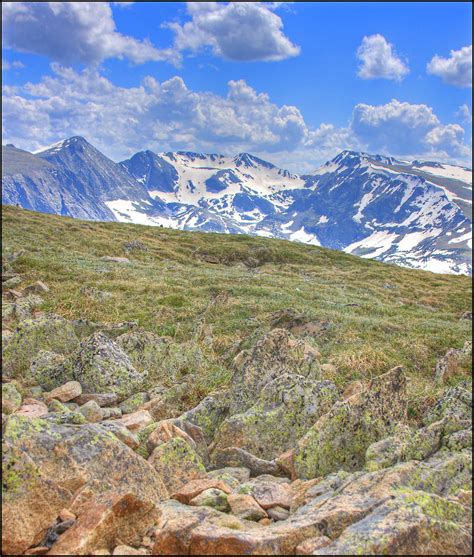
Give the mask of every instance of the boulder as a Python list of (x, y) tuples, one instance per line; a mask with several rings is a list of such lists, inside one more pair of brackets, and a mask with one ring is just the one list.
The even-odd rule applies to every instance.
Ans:
[(144, 404), (150, 400), (149, 394), (145, 393), (136, 393), (122, 402), (119, 406), (123, 414), (129, 414), (137, 410)]
[(52, 314), (44, 314), (33, 319), (27, 319), (19, 323), (3, 352), (3, 370), (6, 374), (14, 376), (25, 376), (29, 369), (31, 362), (41, 349), (61, 354), (67, 354), (77, 347), (78, 341), (71, 323), (62, 317)]
[(261, 392), (254, 397), (254, 403), (246, 412), (229, 416), (221, 426), (216, 436), (214, 450), (235, 446), (242, 448), (260, 458), (272, 460), (285, 451), (295, 446), (297, 442), (315, 422), (333, 406), (338, 397), (338, 390), (332, 382), (307, 379), (295, 373), (285, 373), (261, 386)]
[(472, 392), (460, 385), (449, 388), (445, 391), (442, 397), (436, 402), (434, 406), (429, 409), (423, 417), (424, 424), (427, 425), (438, 421), (445, 417), (453, 418), (464, 421), (468, 421), (472, 420)]
[[(51, 525), (62, 509), (67, 508), (78, 514), (82, 506), (97, 496), (111, 490), (118, 495), (133, 494), (157, 504), (168, 497), (167, 490), (155, 469), (111, 433), (94, 424), (76, 425), (64, 425), (48, 419), (10, 415), (4, 426), (5, 456), (4, 471), (13, 467), (13, 473), (9, 474), (10, 480), (4, 487), (4, 497), (8, 504), (3, 506), (3, 534), (5, 540), (14, 540), (21, 534), (24, 549), (40, 542), (46, 528)], [(28, 473), (38, 487), (29, 487), (28, 481), (21, 479)], [(15, 465), (27, 467), (26, 471), (15, 472)], [(19, 527), (21, 519), (31, 526)], [(43, 496), (37, 495), (42, 490)]]
[(79, 382), (75, 381), (69, 381), (45, 395), (46, 402), (56, 399), (62, 402), (68, 402), (74, 399), (79, 396), (82, 392), (82, 388)]
[(83, 393), (73, 400), (79, 405), (83, 405), (93, 399), (99, 406), (103, 407), (112, 406), (119, 401), (119, 395), (115, 393)]
[(72, 378), (71, 370), (66, 367), (66, 356), (45, 350), (40, 350), (32, 360), (30, 368), (30, 374), (41, 387), (49, 391), (59, 387), (66, 381)]
[(164, 363), (165, 363), (169, 343), (169, 339), (165, 337), (161, 337), (151, 332), (135, 330), (123, 334), (117, 337), (116, 342), (129, 357), (132, 363), (137, 370), (150, 372), (155, 382), (164, 381), (169, 381), (169, 374)]
[(85, 418), (88, 422), (92, 423), (96, 423), (101, 421), (103, 417), (103, 412), (100, 406), (94, 401), (90, 399), (90, 401), (81, 406), (78, 410)]
[(283, 469), (274, 461), (270, 461), (263, 459), (257, 457), (247, 451), (238, 447), (227, 447), (223, 449), (218, 449), (213, 452), (212, 457), (211, 464), (213, 468), (232, 467), (244, 467), (249, 470), (251, 476), (258, 476), (264, 474), (268, 474), (276, 476), (282, 476), (286, 475)]
[(225, 476), (234, 478), (238, 484), (246, 483), (250, 478), (250, 469), (243, 467), (235, 467), (230, 466), (208, 472), (211, 478), (216, 478), (221, 479), (221, 477)]
[(110, 422), (104, 421), (99, 425), (104, 429), (114, 434), (119, 440), (132, 449), (138, 448), (139, 444), (138, 438), (130, 431), (124, 426), (119, 424), (115, 421)]
[(242, 519), (259, 522), (257, 521), (268, 517), (267, 513), (257, 502), (251, 495), (234, 493), (227, 497), (228, 505), (229, 503), (231, 513)]
[(2, 383), (2, 413), (10, 414), (19, 409), (21, 405), (22, 401), (22, 397), (16, 387), (13, 383)]
[(369, 445), (391, 434), (397, 425), (406, 419), (406, 379), (402, 368), (398, 367), (370, 381), (365, 390), (356, 394), (344, 401), (336, 403), (330, 411), (319, 419), (299, 442), (294, 455), (295, 470), (298, 477), (309, 479), (328, 474), (339, 469), (351, 471), (363, 468), (365, 461), (365, 454)]
[(133, 366), (129, 358), (117, 344), (104, 334), (99, 332), (92, 335), (81, 342), (80, 346), (71, 363), (74, 378), (81, 383), (84, 391), (95, 392), (115, 393), (122, 397), (127, 397), (140, 388), (145, 378), (145, 374), (139, 373)]
[(44, 301), (41, 297), (33, 294), (23, 297), (16, 300), (14, 306), (14, 311), (16, 319), (20, 321), (31, 318), (34, 314), (34, 310), (38, 308), (43, 305)]
[(113, 549), (118, 543), (139, 545), (142, 537), (145, 533), (159, 518), (159, 512), (155, 504), (147, 499), (130, 493), (119, 495), (115, 493), (107, 493), (87, 504), (76, 521), (59, 539), (53, 546), (47, 555), (86, 555), (95, 550), (102, 548)]
[(181, 418), (200, 427), (202, 429), (206, 442), (211, 443), (218, 428), (228, 414), (229, 409), (228, 394), (224, 392), (205, 397), (195, 408), (194, 408), (183, 414)]
[(48, 414), (48, 407), (41, 401), (31, 398), (25, 398), (23, 402), (22, 406), (15, 411), (15, 416), (20, 416), (31, 419), (40, 417)]
[(467, 341), (464, 345), (462, 349), (455, 349), (453, 348), (449, 349), (445, 355), (437, 361), (435, 369), (435, 379), (437, 383), (444, 384), (452, 377), (457, 374), (460, 370), (463, 362), (472, 357), (472, 341)]
[(252, 349), (241, 352), (234, 360), (234, 372), (232, 382), (232, 391), (230, 409), (230, 414), (236, 414), (244, 412), (254, 404), (255, 394), (260, 392), (265, 385), (284, 374), (297, 374), (308, 379), (318, 380), (320, 376), (320, 368), (317, 351), (304, 341), (293, 339), (288, 331), (283, 329), (274, 329), (257, 342)]
[(194, 506), (203, 506), (210, 507), (222, 512), (226, 512), (230, 510), (230, 508), (227, 499), (227, 494), (223, 491), (219, 489), (215, 488), (210, 488), (203, 491), (190, 500), (189, 505)]
[(117, 423), (124, 426), (128, 429), (133, 432), (137, 432), (145, 428), (149, 425), (153, 423), (153, 419), (151, 415), (148, 411), (144, 410), (140, 410), (131, 414), (128, 414), (116, 420)]
[(281, 507), (289, 510), (292, 501), (293, 493), (288, 480), (287, 479), (279, 478), (269, 475), (261, 475), (244, 484), (239, 488), (238, 492), (252, 495), (256, 501), (263, 509), (267, 510), (273, 507)]
[(24, 294), (28, 295), (31, 294), (41, 294), (48, 293), (50, 289), (49, 288), (46, 284), (41, 281), (36, 281), (36, 282), (30, 285), (26, 286), (23, 290)]
[(155, 448), (148, 461), (155, 469), (162, 478), (169, 492), (174, 493), (191, 480), (201, 479), (206, 477), (206, 471), (201, 459), (195, 451), (186, 441), (181, 438), (177, 437)]
[(176, 500), (184, 504), (189, 504), (190, 501), (204, 491), (211, 489), (217, 489), (227, 494), (231, 494), (232, 490), (226, 483), (220, 480), (208, 478), (204, 478), (202, 479), (192, 480), (181, 486), (176, 492), (172, 493), (171, 498)]

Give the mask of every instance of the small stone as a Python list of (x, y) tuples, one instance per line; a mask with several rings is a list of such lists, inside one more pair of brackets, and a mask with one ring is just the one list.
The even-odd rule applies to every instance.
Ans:
[(223, 481), (215, 479), (204, 479), (192, 480), (184, 485), (177, 491), (171, 495), (171, 498), (176, 500), (184, 504), (189, 504), (190, 501), (204, 491), (213, 488), (218, 489), (228, 494), (232, 492), (229, 486), (224, 483)]
[(268, 516), (274, 520), (275, 521), (279, 521), (286, 520), (289, 516), (289, 511), (283, 507), (277, 506), (269, 509), (268, 510)]
[(82, 388), (80, 383), (76, 381), (69, 381), (63, 385), (54, 389), (49, 393), (45, 397), (46, 401), (56, 399), (62, 402), (68, 402), (78, 397), (82, 392)]
[(100, 258), (104, 261), (113, 262), (117, 263), (130, 264), (131, 262), (129, 258), (125, 257), (118, 257), (108, 256), (104, 256)]
[(46, 293), (50, 291), (49, 287), (44, 283), (42, 281), (38, 281), (34, 283), (25, 287), (24, 289), (24, 293), (27, 294), (39, 294)]
[(101, 421), (103, 416), (102, 414), (102, 410), (98, 404), (92, 400), (83, 405), (79, 408), (79, 412), (85, 417), (88, 422), (92, 423), (96, 423)]
[(255, 500), (252, 496), (244, 494), (230, 494), (227, 499), (232, 513), (239, 518), (258, 522), (263, 519), (268, 517), (267, 513)]
[(141, 410), (130, 414), (128, 414), (117, 420), (117, 422), (123, 425), (128, 429), (133, 432), (139, 431), (147, 426), (153, 422), (153, 418), (149, 412), (145, 410)]
[(273, 520), (269, 518), (264, 518), (258, 521), (259, 523), (260, 524), (264, 526), (268, 526), (273, 523)]
[(204, 491), (192, 499), (189, 503), (192, 506), (203, 506), (210, 507), (222, 512), (228, 512), (230, 509), (229, 504), (227, 500), (227, 495), (224, 491), (215, 488), (211, 488)]

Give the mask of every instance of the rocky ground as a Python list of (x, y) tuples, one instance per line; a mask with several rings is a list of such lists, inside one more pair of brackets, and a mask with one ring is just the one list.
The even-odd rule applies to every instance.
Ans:
[[(320, 352), (282, 323), (289, 315), (275, 316), (274, 328), (256, 340), (251, 348), (239, 352), (233, 361), (231, 387), (215, 391), (195, 405), (186, 398), (188, 388), (185, 379), (171, 384), (165, 374), (151, 386), (147, 380), (152, 370), (166, 370), (171, 339), (144, 330), (132, 322), (118, 323), (71, 320), (40, 310), (49, 286), (40, 281), (26, 285), (14, 268), (15, 253), (3, 264), (2, 317), (3, 328), (2, 425), (3, 470), (2, 553), (6, 555), (198, 555), (471, 554), (472, 395), (467, 383), (449, 384), (457, 369), (457, 361), (471, 354), (471, 344), (447, 352), (433, 371), (433, 382), (444, 387), (441, 398), (428, 407), (417, 426), (407, 419), (407, 377), (401, 365), (369, 381), (354, 381), (342, 389), (333, 382), (334, 370), (320, 363)], [(85, 296), (102, 296), (101, 292), (85, 287)]]

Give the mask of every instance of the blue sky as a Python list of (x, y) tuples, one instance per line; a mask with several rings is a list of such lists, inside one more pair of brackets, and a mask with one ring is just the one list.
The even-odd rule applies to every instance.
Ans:
[(156, 151), (180, 149), (230, 153), (247, 150), (292, 170), (307, 171), (347, 148), (414, 158), (445, 160), (468, 164), (471, 156), (472, 110), (472, 7), (470, 3), (213, 3), (3, 3), (3, 140), (32, 151), (71, 135), (83, 135), (116, 161), (146, 147)]

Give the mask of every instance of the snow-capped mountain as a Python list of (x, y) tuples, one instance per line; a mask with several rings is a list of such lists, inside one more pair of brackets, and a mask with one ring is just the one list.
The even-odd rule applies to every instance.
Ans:
[(11, 146), (3, 147), (3, 203), (15, 203), (27, 208), (85, 218), (167, 226), (179, 229), (251, 234), (294, 240), (341, 250), (360, 256), (437, 272), (471, 273), (472, 170), (434, 162), (406, 162), (390, 157), (345, 151), (308, 175), (295, 175), (247, 153), (242, 153), (234, 157), (186, 152), (165, 153), (141, 152), (120, 163), (113, 162), (80, 137), (73, 137), (34, 154), (19, 150)]

